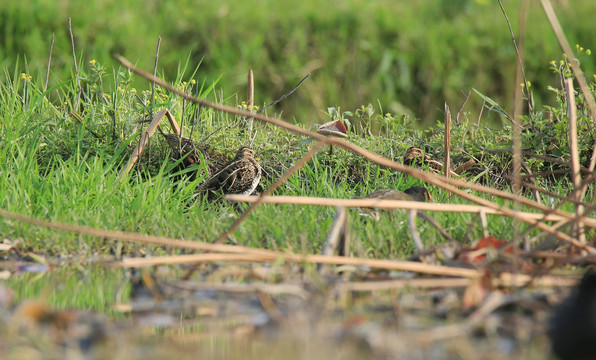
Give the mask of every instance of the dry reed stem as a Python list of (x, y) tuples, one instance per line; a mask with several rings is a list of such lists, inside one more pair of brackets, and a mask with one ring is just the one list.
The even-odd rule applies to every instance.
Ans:
[(78, 90), (77, 97), (74, 105), (73, 110), (75, 113), (78, 109), (80, 104), (80, 100), (82, 93), (82, 88), (80, 80), (78, 66), (76, 56), (74, 37), (73, 33), (72, 28), (71, 18), (69, 16), (68, 21), (69, 33), (70, 35), (72, 52), (75, 71), (75, 76), (77, 84)]
[[(574, 187), (575, 199), (581, 202), (582, 198), (581, 183), (580, 164), (577, 133), (577, 120), (576, 111), (575, 92), (573, 84), (573, 79), (567, 78), (565, 81), (565, 86), (567, 105), (567, 115), (569, 123), (569, 146), (572, 182)], [(573, 233), (580, 241), (584, 243), (586, 242), (584, 230), (582, 224), (578, 222), (574, 222), (573, 227)], [(582, 216), (584, 212), (584, 207), (580, 204), (576, 204), (576, 216)]]
[[(516, 217), (512, 209), (503, 208), (492, 202), (465, 192), (453, 186), (457, 186), (487, 193), (495, 193), (499, 196), (520, 202), (522, 204), (545, 211), (550, 211), (549, 208), (531, 200), (502, 191), (456, 179), (450, 179), (397, 163), (389, 159), (366, 150), (358, 146), (343, 140), (324, 136), (299, 127), (291, 123), (275, 119), (259, 114), (254, 114), (228, 106), (209, 102), (192, 96), (179, 90), (150, 74), (133, 66), (128, 60), (119, 55), (113, 55), (117, 60), (132, 71), (145, 78), (153, 81), (170, 91), (186, 99), (214, 109), (242, 116), (251, 116), (256, 119), (296, 133), (308, 136), (331, 145), (339, 146), (364, 157), (382, 166), (401, 171), (416, 178), (444, 189), (478, 204), (499, 210), (509, 216)], [(555, 230), (540, 221), (521, 219), (525, 222), (554, 235), (558, 238), (582, 249), (596, 253), (595, 249), (589, 247), (566, 234)], [(559, 210), (554, 210), (556, 214), (566, 217), (570, 220), (574, 219), (575, 215)]]
[(126, 174), (131, 170), (136, 162), (139, 158), (149, 141), (149, 139), (153, 134), (159, 125), (163, 117), (170, 112), (166, 109), (164, 109), (155, 115), (147, 129), (141, 136), (139, 143), (135, 148), (132, 153), (127, 164), (122, 170), (119, 176), (120, 179), (123, 179)]
[[(263, 198), (263, 203), (274, 204), (304, 205), (325, 206), (337, 206), (388, 209), (402, 209), (447, 212), (470, 213), (477, 213), (484, 211), (486, 214), (507, 215), (497, 209), (475, 205), (461, 204), (426, 203), (415, 201), (364, 199), (344, 199), (298, 196), (268, 196)], [(542, 219), (545, 221), (567, 221), (567, 218), (554, 214), (550, 214), (545, 219), (543, 214), (539, 213), (520, 212), (514, 213), (520, 217), (531, 220)], [(241, 202), (256, 202), (255, 196), (237, 195), (226, 195), (226, 200)], [(584, 218), (586, 226), (596, 228), (596, 219)]]
[(445, 153), (444, 160), (444, 176), (450, 179), (451, 175), (451, 162), (450, 151), (451, 139), (450, 135), (451, 123), (451, 113), (447, 102), (445, 102), (445, 129), (444, 152)]
[(53, 51), (54, 42), (55, 38), (55, 35), (56, 34), (52, 33), (52, 37), (50, 45), (50, 49), (49, 53), (48, 60), (46, 75), (44, 86), (44, 92), (47, 91), (48, 84), (49, 80), (50, 71), (52, 55)]
[(360, 266), (366, 266), (381, 269), (401, 271), (447, 276), (474, 278), (480, 275), (478, 271), (473, 269), (424, 264), (419, 262), (407, 261), (398, 261), (348, 257), (340, 256), (312, 255), (302, 255), (298, 254), (269, 251), (267, 253), (257, 254), (253, 254), (249, 252), (245, 254), (199, 254), (181, 255), (147, 258), (135, 258), (109, 263), (113, 266), (120, 267), (139, 267), (161, 265), (168, 265), (195, 264), (205, 262), (220, 261), (243, 262), (269, 262), (284, 261), (296, 263), (305, 263), (326, 264)]

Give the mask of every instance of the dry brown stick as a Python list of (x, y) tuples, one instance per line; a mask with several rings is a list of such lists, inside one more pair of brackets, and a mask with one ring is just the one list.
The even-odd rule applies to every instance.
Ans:
[[(582, 192), (581, 187), (580, 163), (579, 156), (577, 132), (577, 122), (575, 96), (575, 92), (573, 84), (573, 79), (567, 78), (565, 81), (565, 86), (567, 102), (567, 113), (569, 124), (569, 146), (572, 175), (572, 181), (574, 188), (575, 196), (575, 200), (581, 201)], [(586, 242), (584, 228), (580, 222), (574, 222), (573, 227), (573, 232), (580, 241), (584, 243)], [(584, 209), (581, 204), (576, 204), (576, 215), (579, 217), (583, 215)]]
[(447, 232), (444, 228), (437, 223), (434, 219), (422, 212), (420, 212), (416, 215), (429, 223), (434, 227), (448, 240), (452, 242), (453, 242), (457, 241), (452, 237)]
[(78, 92), (76, 100), (73, 109), (74, 112), (78, 111), (79, 103), (80, 105), (80, 100), (82, 93), (82, 87), (80, 81), (75, 49), (74, 36), (72, 30), (71, 18), (69, 16), (68, 21), (69, 31), (71, 40), (71, 44), (73, 57), (75, 72), (75, 76), (78, 88)]
[[(247, 94), (247, 107), (248, 111), (253, 112), (254, 104), (254, 75), (252, 69), (249, 69), (248, 75)], [(245, 119), (248, 123), (248, 138), (255, 139), (252, 134), (253, 126), (253, 121), (252, 117)], [(252, 139), (249, 143), (249, 146), (252, 146)]]
[(49, 54), (47, 68), (46, 77), (44, 87), (44, 92), (47, 91), (48, 84), (49, 80), (50, 69), (52, 56), (54, 42), (55, 38), (55, 34), (53, 32), (51, 41)]
[(460, 116), (460, 114), (468, 100), (471, 94), (471, 89), (466, 96), (464, 100), (460, 106), (456, 115), (455, 121), (456, 125), (460, 126), (460, 120), (459, 122)]
[(164, 109), (155, 115), (147, 129), (142, 135), (138, 145), (134, 149), (128, 162), (121, 172), (119, 176), (120, 179), (123, 179), (126, 174), (130, 171), (142, 153), (150, 138), (158, 127), (160, 122), (166, 113), (170, 112), (166, 109)]
[[(161, 41), (161, 37), (159, 34), (156, 48), (155, 57), (154, 63), (153, 76), (156, 77), (159, 55)], [(153, 116), (153, 110), (152, 106), (154, 105), (155, 81), (152, 82), (152, 83), (150, 99), (150, 107), (149, 112), (150, 116)]]
[[(229, 106), (213, 103), (194, 97), (179, 90), (146, 72), (135, 67), (127, 60), (121, 56), (113, 55), (117, 60), (132, 71), (149, 80), (156, 81), (159, 85), (180, 96), (197, 103), (218, 110), (242, 116), (251, 116), (261, 121), (272, 124), (284, 129), (308, 136), (331, 145), (340, 146), (364, 157), (380, 165), (401, 171), (414, 177), (452, 192), (459, 196), (482, 205), (497, 209), (514, 217), (512, 210), (500, 206), (492, 202), (473, 195), (454, 187), (456, 186), (493, 194), (508, 199), (518, 201), (522, 204), (545, 211), (552, 211), (547, 207), (531, 200), (502, 191), (456, 179), (449, 179), (398, 163), (377, 154), (368, 151), (358, 146), (336, 138), (327, 137), (299, 127), (291, 123), (270, 118), (261, 114), (253, 114)], [(541, 221), (525, 221), (534, 226), (578, 247), (595, 253), (596, 250), (589, 247), (564, 233), (556, 231)], [(556, 214), (572, 219), (574, 215), (555, 209)]]
[[(572, 70), (583, 94), (586, 102), (590, 111), (593, 123), (596, 119), (596, 103), (577, 60), (568, 42), (551, 4), (550, 0), (541, 0), (542, 6), (554, 32), (571, 65)], [(593, 171), (596, 165), (596, 143), (594, 145), (589, 167), (589, 171)]]
[[(268, 196), (263, 198), (262, 202), (270, 204), (286, 204), (301, 205), (359, 207), (367, 208), (420, 210), (429, 211), (469, 213), (477, 213), (482, 210), (488, 214), (507, 215), (492, 208), (477, 205), (461, 204), (426, 203), (415, 201), (389, 200), (369, 199), (344, 199), (298, 196)], [(252, 196), (238, 195), (226, 195), (226, 199), (231, 201), (246, 202), (256, 202), (256, 197)], [(544, 215), (540, 213), (517, 212), (516, 215), (527, 219), (543, 219)], [(550, 214), (544, 221), (567, 221), (567, 218), (554, 214)], [(588, 226), (596, 228), (596, 219), (584, 218)]]
[(181, 132), (181, 128), (175, 119), (173, 115), (169, 110), (165, 109), (165, 115), (167, 118), (169, 122), (172, 129), (176, 135), (181, 136), (182, 136)]
[(451, 175), (451, 165), (450, 150), (451, 140), (450, 136), (451, 118), (451, 113), (447, 102), (445, 102), (445, 134), (444, 149), (445, 153), (444, 160), (444, 176), (450, 179)]
[[(522, 158), (521, 154), (522, 142), (521, 135), (522, 109), (522, 98), (523, 94), (522, 89), (526, 89), (527, 98), (529, 99), (529, 91), (527, 91), (527, 82), (523, 68), (523, 58), (518, 48), (509, 20), (500, 0), (499, 4), (509, 27), (512, 40), (516, 53), (518, 61), (516, 68), (516, 73), (514, 87), (514, 100), (513, 117), (515, 120), (513, 123), (513, 132), (512, 136), (513, 140), (513, 192), (519, 199), (521, 192), (521, 168)], [(523, 248), (529, 251), (530, 245), (528, 237), (521, 238), (520, 233), (521, 224), (517, 219), (513, 219), (513, 235), (514, 243), (520, 244), (523, 239)], [(520, 204), (517, 200), (513, 200), (513, 209), (519, 212)], [(526, 15), (522, 14), (522, 19)], [(524, 83), (521, 86), (522, 79)], [(531, 107), (530, 112), (531, 115)]]
[[(528, 106), (528, 111), (531, 118), (533, 116), (532, 111), (531, 97), (529, 91), (527, 77), (526, 79), (524, 68), (524, 46), (523, 37), (520, 37), (521, 41), (520, 42), (521, 46), (519, 49), (518, 47), (512, 27), (506, 12), (502, 4), (501, 0), (498, 1), (498, 2), (508, 25), (512, 42), (515, 50), (518, 63), (516, 72), (516, 95), (514, 103), (516, 108), (520, 106), (522, 102), (517, 91), (517, 86), (519, 88), (521, 81), (517, 81), (523, 79), (525, 93), (527, 98)], [(527, 17), (527, 9), (528, 1), (524, 0), (522, 3), (522, 7), (520, 13), (520, 29), (519, 33), (523, 36), (525, 32), (525, 28)]]

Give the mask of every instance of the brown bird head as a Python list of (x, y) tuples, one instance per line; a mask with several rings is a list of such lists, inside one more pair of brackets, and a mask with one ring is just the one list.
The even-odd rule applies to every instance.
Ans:
[(404, 191), (407, 194), (414, 200), (423, 202), (432, 201), (432, 198), (430, 193), (428, 189), (424, 187), (419, 186), (415, 186), (409, 188)]
[(238, 160), (248, 158), (254, 158), (254, 154), (255, 154), (254, 150), (249, 147), (245, 146), (239, 149), (236, 154), (234, 160)]

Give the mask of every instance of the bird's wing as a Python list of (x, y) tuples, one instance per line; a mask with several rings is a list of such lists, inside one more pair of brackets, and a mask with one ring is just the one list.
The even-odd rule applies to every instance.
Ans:
[(204, 190), (212, 190), (216, 191), (222, 189), (227, 189), (231, 187), (236, 181), (237, 176), (239, 169), (237, 163), (233, 162), (225, 166), (208, 179), (201, 188)]

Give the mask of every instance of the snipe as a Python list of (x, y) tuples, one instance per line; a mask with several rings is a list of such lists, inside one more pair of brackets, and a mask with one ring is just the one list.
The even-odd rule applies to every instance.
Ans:
[(229, 162), (225, 164), (213, 175), (200, 186), (199, 191), (213, 193), (234, 194), (249, 195), (253, 193), (260, 181), (262, 171), (260, 166), (254, 157), (254, 150), (248, 147), (241, 147), (237, 152), (235, 157)]

